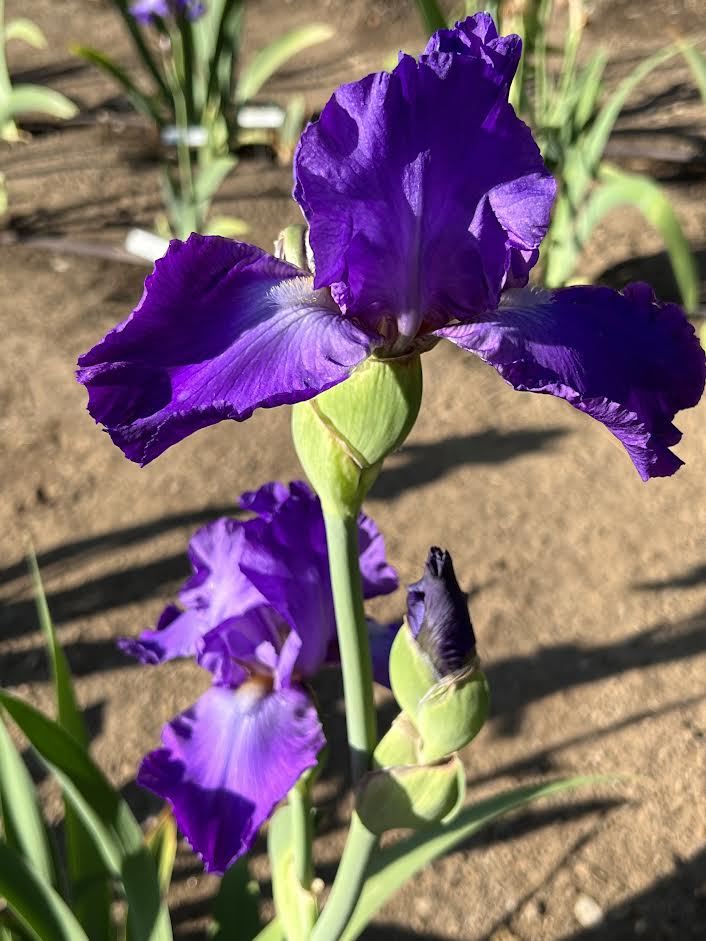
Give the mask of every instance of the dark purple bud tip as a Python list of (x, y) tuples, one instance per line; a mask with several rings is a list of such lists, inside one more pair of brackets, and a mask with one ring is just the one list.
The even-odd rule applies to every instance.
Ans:
[(456, 578), (451, 557), (448, 552), (437, 547), (432, 547), (429, 552), (423, 577), (408, 588), (407, 614), (409, 626), (417, 642), (442, 677), (461, 670), (475, 653), (476, 642), (465, 593), (461, 589)]

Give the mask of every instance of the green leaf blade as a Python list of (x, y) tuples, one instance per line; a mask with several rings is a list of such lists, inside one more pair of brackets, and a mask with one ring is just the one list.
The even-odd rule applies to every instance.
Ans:
[(168, 912), (162, 901), (155, 864), (146, 845), (139, 825), (123, 798), (115, 791), (84, 749), (58, 724), (20, 699), (4, 691), (0, 691), (0, 702), (27, 737), (42, 759), (48, 764), (64, 786), (64, 793), (86, 825), (86, 831), (94, 835), (96, 847), (113, 869), (118, 867), (128, 902), (128, 936), (131, 941), (172, 941)]
[[(73, 803), (65, 798), (64, 827), (68, 867), (74, 913), (92, 941), (109, 941), (112, 935), (112, 923), (110, 910), (111, 896), (108, 880), (108, 867), (95, 845), (95, 833), (86, 830), (87, 825), (76, 810)], [(35, 553), (31, 550), (27, 557), (39, 623), (44, 636), (57, 703), (58, 723), (84, 749), (88, 749), (88, 735), (82, 714), (77, 702), (67, 659), (58, 641), (46, 597)]]
[(89, 47), (75, 46), (72, 50), (75, 54), (104, 73), (120, 86), (137, 111), (152, 119), (160, 127), (164, 124), (162, 114), (152, 98), (142, 92), (132, 80), (125, 70), (111, 58), (100, 51)]
[(656, 182), (644, 175), (626, 172), (606, 164), (602, 166), (599, 176), (600, 182), (585, 207), (577, 222), (578, 237), (583, 244), (587, 241), (596, 225), (610, 212), (621, 206), (630, 205), (638, 209), (663, 240), (682, 299), (683, 305), (688, 312), (692, 312), (698, 307), (700, 288), (699, 274), (689, 244), (675, 211), (666, 193)]
[(236, 91), (236, 100), (240, 103), (250, 100), (261, 88), (270, 77), (290, 59), (313, 45), (329, 40), (335, 32), (326, 24), (314, 23), (293, 30), (277, 38), (257, 52), (249, 66), (241, 72)]
[(440, 29), (447, 28), (449, 25), (437, 0), (417, 0), (417, 6), (423, 23), (425, 34), (430, 35)]
[(3, 720), (0, 715), (0, 805), (6, 843), (24, 858), (42, 880), (50, 886), (56, 883), (51, 851), (44, 823), (37, 799), (35, 786), (11, 738)]
[(580, 787), (615, 779), (604, 777), (580, 776), (542, 784), (522, 786), (464, 808), (450, 823), (419, 832), (386, 848), (373, 857), (362, 895), (341, 941), (355, 941), (382, 906), (414, 875), (426, 865), (444, 853), (448, 852), (490, 823), (507, 813), (527, 805), (539, 799)]
[(0, 840), (0, 893), (23, 925), (39, 941), (90, 941), (78, 921), (58, 894), (19, 854)]
[(37, 49), (46, 48), (47, 42), (42, 30), (32, 21), (26, 18), (19, 17), (9, 21), (5, 26), (5, 41), (18, 40)]
[(41, 86), (25, 84), (13, 86), (3, 111), (3, 120), (18, 118), (29, 113), (42, 113), (61, 120), (66, 120), (75, 116), (78, 112), (76, 105), (63, 95), (55, 90)]

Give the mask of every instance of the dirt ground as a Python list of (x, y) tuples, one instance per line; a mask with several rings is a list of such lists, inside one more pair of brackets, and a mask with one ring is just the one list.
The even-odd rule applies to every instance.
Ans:
[[(517, 783), (568, 772), (627, 773), (626, 782), (579, 793), (503, 821), (418, 876), (382, 911), (365, 938), (398, 941), (414, 938), (573, 941), (686, 940), (706, 938), (706, 502), (703, 497), (706, 405), (678, 416), (685, 466), (674, 478), (642, 484), (623, 451), (604, 429), (557, 400), (512, 392), (493, 371), (447, 344), (425, 355), (425, 394), (421, 417), (403, 450), (389, 461), (368, 502), (404, 584), (418, 577), (429, 544), (450, 548), (470, 602), (493, 693), (493, 717), (466, 755), (470, 795), (482, 796)], [(158, 805), (132, 782), (141, 754), (156, 745), (162, 723), (194, 700), (205, 682), (191, 664), (141, 668), (115, 650), (114, 639), (151, 625), (186, 573), (185, 542), (199, 524), (231, 510), (237, 494), (269, 480), (301, 477), (289, 438), (287, 409), (261, 413), (245, 424), (225, 423), (197, 434), (142, 470), (126, 461), (85, 413), (85, 393), (72, 379), (75, 358), (127, 314), (139, 297), (145, 268), (24, 243), (0, 245), (0, 437), (0, 531), (0, 683), (50, 709), (47, 671), (22, 559), (27, 533), (37, 546), (50, 604), (94, 732), (93, 755), (144, 818)], [(62, 0), (59, 16), (55, 0), (8, 0), (8, 13), (31, 16), (51, 38), (46, 51), (13, 50), (11, 63), (18, 78), (47, 81), (79, 102), (81, 117), (61, 130), (38, 126), (31, 142), (0, 153), (0, 168), (8, 177), (13, 233), (118, 246), (131, 225), (149, 226), (160, 204), (156, 172), (120, 98), (108, 83), (70, 56), (70, 43), (95, 44), (130, 62), (130, 50), (107, 0)], [(264, 95), (278, 101), (302, 90), (311, 109), (321, 106), (335, 84), (379, 67), (397, 46), (418, 51), (423, 43), (412, 0), (256, 0), (248, 5), (248, 47), (251, 51), (280, 29), (317, 18), (335, 25), (338, 36), (281, 73)], [(588, 35), (588, 49), (605, 42), (614, 60), (611, 79), (678, 31), (706, 35), (706, 10), (701, 0), (598, 0)], [(642, 86), (611, 145), (643, 137), (655, 149), (705, 153), (706, 114), (677, 61)], [(618, 285), (633, 277), (652, 278), (665, 296), (674, 291), (658, 238), (630, 211), (607, 219), (581, 264), (584, 275)], [(226, 186), (217, 211), (235, 213), (251, 224), (251, 240), (265, 247), (298, 212), (289, 198), (292, 173), (261, 157), (243, 161)], [(171, 900), (177, 937), (203, 940), (215, 880), (185, 851), (180, 855)], [(706, 275), (706, 176), (696, 161), (663, 167), (663, 177)], [(330, 879), (345, 834), (346, 782), (339, 761), (319, 788), (327, 823), (316, 847), (321, 874)], [(333, 743), (342, 745), (343, 721), (337, 676), (328, 676), (320, 687), (325, 720)], [(267, 897), (267, 864), (262, 841), (252, 864)], [(394, 616), (404, 603), (402, 592), (375, 607), (380, 616)], [(95, 118), (112, 114), (112, 130)]]

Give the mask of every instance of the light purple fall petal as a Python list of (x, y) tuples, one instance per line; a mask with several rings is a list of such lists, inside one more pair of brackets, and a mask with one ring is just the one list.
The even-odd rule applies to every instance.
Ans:
[(371, 350), (371, 338), (339, 311), (326, 291), (313, 291), (310, 280), (294, 267), (277, 260), (256, 247), (218, 237), (193, 235), (184, 243), (173, 241), (165, 257), (157, 262), (154, 273), (146, 280), (143, 298), (133, 314), (80, 359), (77, 377), (89, 390), (89, 411), (130, 459), (144, 465), (192, 432), (225, 419), (244, 420), (256, 409), (305, 400), (342, 381)]
[(642, 478), (672, 475), (683, 463), (670, 449), (682, 436), (672, 422), (677, 412), (697, 404), (704, 390), (705, 358), (693, 328), (678, 305), (657, 303), (648, 284), (632, 284), (622, 294), (605, 287), (572, 287), (553, 292), (525, 290), (508, 291), (499, 307), (470, 322), (441, 329), (437, 334), (476, 354), (495, 367), (503, 378), (517, 390), (554, 394), (604, 424), (622, 442)]
[(142, 663), (154, 665), (177, 658), (194, 656), (198, 650), (201, 639), (209, 628), (209, 622), (199, 611), (193, 610), (182, 611), (174, 605), (169, 605), (163, 611), (154, 630), (145, 630), (136, 638), (120, 638), (117, 643), (120, 650), (127, 655), (134, 657)]
[(138, 783), (167, 800), (173, 808), (178, 825), (195, 851), (201, 856), (208, 870), (221, 873), (252, 846), (260, 827), (305, 770), (313, 766), (325, 741), (316, 711), (308, 695), (301, 688), (270, 689), (253, 679), (234, 691), (214, 686), (195, 705), (168, 724), (163, 731), (163, 747), (146, 756), (139, 770)]

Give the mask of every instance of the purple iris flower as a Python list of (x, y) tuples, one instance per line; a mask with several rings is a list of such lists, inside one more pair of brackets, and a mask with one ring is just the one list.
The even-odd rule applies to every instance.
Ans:
[(518, 36), (498, 37), (491, 16), (477, 13), (452, 29), (436, 32), (418, 61), (404, 54), (392, 73), (381, 72), (340, 87), (303, 135), (295, 157), (295, 197), (307, 218), (315, 276), (243, 243), (198, 235), (173, 243), (145, 283), (144, 295), (132, 315), (79, 360), (78, 378), (89, 390), (89, 411), (130, 459), (144, 465), (195, 430), (225, 419), (246, 420), (256, 408), (304, 401), (345, 380), (367, 356), (391, 357), (426, 350), (444, 338), (481, 357), (517, 390), (553, 394), (602, 422), (623, 443), (642, 478), (674, 474), (682, 462), (669, 450), (681, 437), (672, 420), (679, 410), (696, 405), (703, 391), (706, 369), (703, 351), (679, 306), (657, 303), (649, 287), (636, 283), (620, 293), (601, 287), (574, 287), (550, 292), (525, 286), (548, 226), (555, 187), (529, 131), (507, 101), (522, 47)]
[[(136, 640), (123, 640), (122, 649), (149, 664), (190, 655), (214, 677), (211, 687), (193, 706), (164, 726), (161, 748), (144, 757), (137, 781), (170, 802), (181, 830), (209, 869), (220, 873), (251, 847), (263, 823), (305, 770), (313, 766), (326, 740), (307, 683), (324, 665), (336, 662), (335, 622), (322, 513), (319, 501), (303, 482), (286, 486), (274, 483), (241, 497), (240, 506), (258, 514), (249, 520), (220, 519), (200, 529), (188, 545), (193, 573), (179, 592), (183, 610), (171, 605), (164, 612), (155, 631), (146, 631)], [(396, 571), (385, 560), (384, 541), (371, 518), (359, 515), (360, 566), (366, 598), (388, 593), (398, 586)], [(389, 633), (374, 625), (374, 637), (389, 640)], [(389, 642), (373, 646), (384, 657), (389, 650)]]
[(136, 20), (144, 25), (148, 24), (155, 18), (167, 18), (171, 16), (184, 15), (190, 20), (196, 20), (205, 11), (205, 4), (196, 0), (137, 0), (129, 5), (129, 11)]

